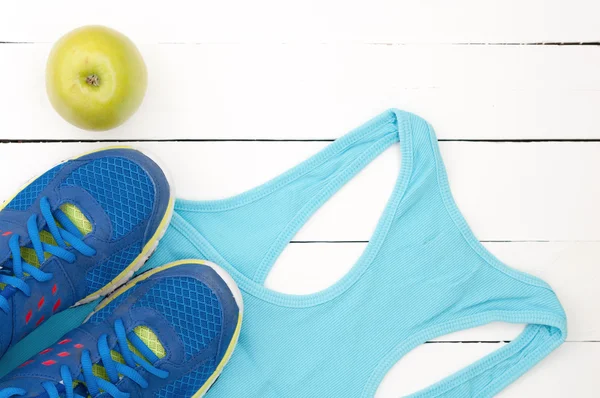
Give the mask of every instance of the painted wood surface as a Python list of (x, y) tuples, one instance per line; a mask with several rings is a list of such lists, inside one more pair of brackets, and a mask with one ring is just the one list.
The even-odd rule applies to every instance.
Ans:
[(600, 64), (600, 53), (595, 46), (554, 46), (450, 45), (286, 44), (148, 44), (139, 46), (149, 66), (149, 86), (146, 100), (131, 122), (109, 132), (85, 133), (65, 123), (50, 107), (44, 88), (45, 61), (52, 44), (0, 44), (0, 77), (0, 86), (5, 94), (0, 99), (0, 109), (12, 109), (0, 118), (0, 139), (27, 140), (75, 140), (276, 139), (334, 139), (390, 107), (397, 107), (420, 114), (436, 127), (439, 138), (449, 140), (600, 139), (600, 76), (597, 72)]
[(4, 41), (51, 42), (73, 24), (79, 25), (105, 23), (127, 32), (138, 42), (335, 42), (468, 43), (581, 42), (598, 40), (597, 29), (597, 16), (600, 12), (600, 5), (592, 0), (491, 0), (483, 2), (476, 0), (427, 0), (418, 2), (387, 0), (310, 0), (298, 2), (271, 0), (261, 0), (250, 2), (227, 0), (217, 2), (180, 0), (160, 1), (135, 2), (118, 0), (103, 0), (102, 5), (94, 6), (75, 0), (57, 0), (50, 2), (30, 0), (3, 3), (0, 18), (0, 36)]
[[(600, 199), (600, 186), (592, 181), (594, 170), (600, 170), (600, 143), (531, 143), (441, 142), (440, 146), (456, 201), (479, 239), (485, 241), (600, 241), (600, 213), (596, 209)], [(156, 154), (172, 172), (179, 197), (190, 199), (217, 199), (241, 193), (273, 178), (327, 146), (327, 142), (144, 142), (130, 144)], [(367, 241), (391, 193), (400, 168), (399, 145), (394, 145), (370, 164), (318, 213), (295, 239), (313, 241)], [(41, 144), (8, 144), (0, 146), (0, 161), (5, 171), (18, 161), (20, 167), (11, 169), (0, 188), (0, 197), (6, 197), (30, 177), (59, 161), (89, 150), (116, 144), (109, 142), (89, 144), (63, 143)]]
[[(597, 44), (600, 3), (589, 0), (515, 0), (339, 1), (204, 1), (134, 2), (104, 0), (99, 8), (73, 0), (38, 1), (23, 0), (0, 5), (0, 201), (12, 195), (25, 181), (63, 159), (106, 145), (129, 144), (157, 154), (173, 176), (179, 198), (212, 199), (235, 195), (269, 180), (325, 147), (329, 142), (391, 106), (423, 115), (436, 128), (455, 200), (478, 238), (498, 258), (514, 268), (539, 276), (553, 286), (567, 311), (569, 326), (568, 342), (502, 393), (501, 397), (592, 397), (600, 394), (597, 371), (600, 360), (600, 184), (596, 183), (600, 169), (600, 57)], [(146, 101), (131, 121), (109, 133), (82, 132), (64, 122), (50, 107), (44, 89), (44, 67), (52, 43), (73, 27), (99, 23), (121, 30), (137, 42), (148, 64), (150, 79)], [(286, 293), (305, 294), (322, 290), (342, 277), (362, 253), (392, 190), (402, 160), (397, 145), (378, 158), (326, 204), (297, 235), (278, 260), (265, 285)], [(523, 325), (492, 324), (439, 338), (414, 350), (391, 369), (377, 393), (377, 398), (393, 398), (417, 391), (507, 343), (522, 330)]]

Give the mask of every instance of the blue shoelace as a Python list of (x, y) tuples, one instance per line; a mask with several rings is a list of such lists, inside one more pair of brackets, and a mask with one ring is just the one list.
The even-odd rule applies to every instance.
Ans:
[[(83, 235), (65, 214), (60, 210), (56, 210), (53, 214), (48, 198), (43, 197), (40, 202), (40, 209), (48, 230), (56, 242), (57, 246), (42, 242), (40, 236), (40, 230), (38, 226), (38, 216), (34, 214), (28, 220), (27, 227), (32, 246), (41, 265), (45, 260), (45, 252), (71, 263), (75, 263), (76, 256), (67, 246), (67, 241), (71, 248), (84, 255), (90, 257), (96, 254), (95, 250), (83, 242)], [(0, 272), (0, 283), (13, 287), (13, 292), (18, 289), (27, 296), (31, 294), (29, 286), (24, 282), (25, 272), (39, 282), (51, 281), (53, 274), (45, 272), (23, 260), (21, 253), (20, 235), (14, 234), (9, 241), (9, 247), (13, 258), (2, 265)], [(6, 295), (0, 295), (0, 307), (6, 314), (11, 310)]]
[[(60, 374), (62, 379), (60, 383), (43, 382), (42, 385), (49, 398), (85, 398), (89, 395), (93, 397), (103, 392), (114, 398), (128, 398), (130, 394), (120, 391), (115, 384), (123, 377), (127, 377), (143, 388), (147, 388), (149, 384), (139, 373), (139, 366), (151, 374), (163, 379), (167, 378), (170, 373), (150, 365), (159, 359), (143, 342), (136, 334), (131, 332), (128, 337), (122, 320), (116, 320), (114, 326), (120, 353), (124, 359), (125, 364), (112, 360), (111, 350), (108, 344), (108, 337), (105, 333), (98, 339), (98, 351), (109, 379), (108, 381), (93, 374), (93, 365), (90, 352), (86, 350), (82, 351), (81, 362), (82, 372), (77, 378), (73, 379), (69, 366), (61, 365)], [(6, 388), (0, 391), (0, 398), (7, 398), (26, 395), (28, 391), (18, 388)], [(128, 342), (143, 355), (146, 359), (141, 358), (130, 349)], [(79, 381), (85, 384), (74, 388), (73, 380)]]

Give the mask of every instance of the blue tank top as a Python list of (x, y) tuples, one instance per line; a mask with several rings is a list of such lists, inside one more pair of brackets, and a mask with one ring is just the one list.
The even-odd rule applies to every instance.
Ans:
[[(381, 115), (336, 141), (316, 155), (266, 184), (229, 199), (213, 201), (178, 201), (172, 225), (144, 270), (184, 258), (205, 258), (227, 268), (244, 293), (245, 319), (238, 347), (220, 379), (208, 393), (207, 398), (255, 398), (372, 397), (388, 370), (409, 351), (428, 340), (453, 332), (493, 322), (523, 323), (528, 325), (517, 339), (467, 368), (412, 396), (417, 397), (492, 397), (560, 345), (566, 338), (565, 313), (551, 288), (539, 279), (507, 267), (486, 250), (473, 235), (453, 201), (433, 130), (423, 119), (409, 113), (393, 110)], [(275, 261), (297, 232), (324, 202), (383, 151), (398, 141), (402, 156), (402, 164), (394, 191), (364, 252), (350, 271), (334, 285), (318, 293), (300, 296), (284, 294), (267, 289), (263, 284)], [(57, 316), (52, 325), (45, 328), (45, 335), (57, 334), (84, 316), (85, 308)]]
[[(487, 397), (495, 394), (539, 361), (564, 341), (566, 336), (565, 313), (551, 288), (539, 279), (507, 267), (486, 250), (473, 235), (453, 201), (434, 132), (425, 121), (415, 115), (393, 110), (383, 114), (335, 142), (308, 160), (264, 185), (229, 199), (213, 201), (178, 201), (172, 226), (148, 266), (153, 267), (175, 260), (192, 257), (206, 258), (226, 268), (238, 283), (244, 295), (246, 315), (238, 348), (219, 381), (208, 394), (207, 398), (372, 397), (387, 371), (406, 353), (428, 340), (456, 331), (498, 321), (529, 324), (516, 340), (464, 370), (419, 393), (414, 397)], [(364, 252), (348, 274), (332, 286), (319, 293), (301, 296), (283, 294), (265, 288), (264, 282), (272, 266), (289, 242), (315, 211), (349, 180), (387, 148), (398, 142), (402, 155), (402, 164), (394, 191)]]

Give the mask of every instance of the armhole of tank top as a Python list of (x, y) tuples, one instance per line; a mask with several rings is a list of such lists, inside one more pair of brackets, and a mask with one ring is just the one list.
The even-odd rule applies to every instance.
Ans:
[[(498, 372), (492, 376), (493, 381), (484, 385), (475, 396), (482, 397), (493, 396), (528, 370), (564, 342), (566, 335), (566, 324), (565, 319), (553, 313), (524, 311), (490, 311), (452, 320), (442, 324), (434, 325), (415, 334), (400, 343), (383, 357), (371, 374), (363, 390), (361, 398), (373, 397), (383, 379), (390, 369), (412, 350), (430, 339), (458, 331), (472, 328), (493, 322), (503, 322), (529, 324), (515, 340), (459, 371), (426, 388), (409, 395), (410, 398), (437, 397), (449, 393), (457, 393), (456, 389), (465, 388), (472, 389), (470, 382), (477, 382), (478, 378), (489, 377), (488, 372)], [(514, 361), (507, 366), (501, 366), (509, 361)]]

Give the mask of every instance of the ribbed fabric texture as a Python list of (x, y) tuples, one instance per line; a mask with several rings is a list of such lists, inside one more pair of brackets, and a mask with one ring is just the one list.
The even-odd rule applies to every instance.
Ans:
[[(452, 199), (435, 135), (429, 125), (417, 116), (399, 111), (389, 111), (337, 141), (304, 163), (260, 187), (230, 199), (205, 202), (178, 201), (173, 223), (147, 268), (188, 257), (202, 257), (218, 263), (230, 272), (244, 293), (245, 321), (237, 351), (218, 382), (207, 394), (208, 398), (241, 398), (372, 397), (385, 374), (403, 355), (427, 340), (459, 330), (497, 321), (530, 324), (519, 338), (466, 369), (419, 393), (414, 397), (486, 397), (494, 395), (562, 343), (566, 336), (566, 320), (562, 307), (550, 287), (541, 280), (509, 268), (484, 249), (471, 232)], [(306, 296), (291, 296), (268, 290), (262, 285), (276, 259), (296, 233), (322, 204), (379, 154), (399, 140), (402, 153), (402, 165), (394, 192), (364, 253), (346, 276), (325, 291)]]

